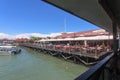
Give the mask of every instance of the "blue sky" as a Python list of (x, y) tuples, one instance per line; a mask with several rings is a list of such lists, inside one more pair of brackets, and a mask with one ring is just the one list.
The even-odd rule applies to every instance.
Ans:
[(76, 32), (90, 30), (94, 30), (99, 29), (99, 28), (89, 23), (74, 16), (66, 12), (55, 7), (44, 2), (40, 0), (0, 0), (0, 33), (4, 33), (14, 35), (18, 34), (31, 33), (37, 33), (46, 34), (55, 33), (64, 32), (64, 20), (66, 16), (66, 31), (69, 32)]

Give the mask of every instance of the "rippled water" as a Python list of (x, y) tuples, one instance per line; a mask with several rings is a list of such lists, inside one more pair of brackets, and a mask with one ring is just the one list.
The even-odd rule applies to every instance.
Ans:
[(72, 80), (87, 70), (88, 68), (83, 65), (80, 65), (72, 63), (56, 58), (49, 55), (42, 54), (38, 52), (37, 52), (26, 48), (21, 50), (23, 51), (19, 54), (11, 56), (0, 56), (0, 80)]

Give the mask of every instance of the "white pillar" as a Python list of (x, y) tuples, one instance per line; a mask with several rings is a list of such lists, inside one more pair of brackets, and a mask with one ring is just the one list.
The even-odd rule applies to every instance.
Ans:
[(85, 40), (84, 43), (85, 47), (87, 47), (87, 40)]

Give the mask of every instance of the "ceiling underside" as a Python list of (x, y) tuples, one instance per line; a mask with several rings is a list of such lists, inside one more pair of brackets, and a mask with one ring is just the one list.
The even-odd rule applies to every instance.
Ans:
[(53, 5), (60, 8), (61, 9), (62, 9), (74, 15), (87, 21), (97, 26), (106, 30), (110, 32), (112, 32), (112, 21), (111, 17), (109, 17), (108, 13), (105, 11), (99, 2), (101, 0), (42, 0)]

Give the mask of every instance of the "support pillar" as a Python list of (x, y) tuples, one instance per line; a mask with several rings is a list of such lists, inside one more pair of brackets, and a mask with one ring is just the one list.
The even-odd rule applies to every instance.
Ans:
[(85, 47), (87, 47), (87, 40), (85, 40), (84, 43)]
[(113, 68), (113, 70), (112, 75), (113, 75), (112, 79), (115, 80), (116, 80), (116, 77), (118, 69), (117, 70), (118, 66), (117, 63), (118, 59), (117, 52), (118, 48), (117, 35), (117, 24), (115, 23), (113, 23), (113, 47), (114, 55), (113, 59), (114, 61), (112, 65), (114, 65)]
[(118, 43), (117, 42), (117, 24), (115, 23), (113, 23), (113, 50), (116, 56), (117, 56)]
[(120, 50), (120, 31), (119, 34), (119, 42), (118, 40), (119, 44), (118, 47)]

